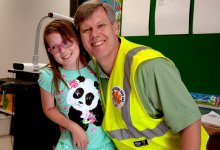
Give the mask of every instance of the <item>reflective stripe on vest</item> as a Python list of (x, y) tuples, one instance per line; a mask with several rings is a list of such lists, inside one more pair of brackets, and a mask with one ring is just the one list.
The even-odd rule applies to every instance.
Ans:
[(164, 123), (166, 122), (162, 122), (159, 124), (153, 129), (147, 129), (140, 131), (133, 127), (131, 120), (130, 111), (130, 96), (129, 98), (131, 88), (129, 80), (130, 78), (131, 71), (131, 67), (133, 56), (137, 54), (139, 51), (147, 49), (147, 47), (141, 46), (142, 47), (137, 47), (131, 50), (126, 54), (124, 70), (124, 74), (123, 87), (125, 92), (126, 98), (126, 100), (123, 107), (121, 109), (121, 115), (127, 127), (127, 129), (120, 129), (112, 131), (108, 131), (108, 134), (112, 137), (110, 138), (115, 138), (119, 140), (125, 140), (131, 138), (139, 138), (144, 136), (145, 137), (148, 139), (151, 139), (157, 136), (161, 136), (165, 134), (169, 129), (169, 127)]

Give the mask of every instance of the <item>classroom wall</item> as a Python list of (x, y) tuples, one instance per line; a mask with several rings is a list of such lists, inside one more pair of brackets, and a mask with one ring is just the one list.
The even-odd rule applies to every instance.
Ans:
[[(219, 86), (220, 80), (220, 66), (219, 68), (220, 60), (220, 34), (210, 34), (192, 35), (192, 16), (190, 20), (190, 33), (185, 35), (168, 35), (156, 36), (154, 33), (154, 14), (156, 1), (151, 1), (150, 26), (150, 36), (126, 37), (135, 42), (149, 46), (160, 51), (168, 57), (172, 59), (180, 71), (182, 78), (187, 87), (191, 92), (195, 92), (211, 94), (220, 94), (220, 90)], [(26, 62), (31, 63), (34, 51), (35, 43), (35, 39), (37, 26), (41, 18), (51, 11), (64, 15), (69, 16), (70, 12), (70, 2), (76, 2), (73, 0), (5, 0), (0, 0), (0, 46), (1, 44), (0, 53), (0, 78), (11, 77), (13, 73), (8, 73), (8, 69), (11, 69), (14, 62)], [(45, 51), (43, 46), (42, 39), (40, 39), (39, 54), (39, 63), (48, 63)], [(50, 20), (46, 20), (42, 27), (43, 28), (46, 23)], [(191, 8), (191, 17), (193, 12)], [(192, 0), (193, 5), (194, 0)]]
[[(12, 77), (13, 73), (8, 73), (8, 69), (13, 68), (13, 62), (19, 62), (32, 63), (32, 58), (34, 53), (35, 43), (35, 39), (37, 26), (42, 17), (46, 16), (50, 12), (55, 12), (64, 15), (69, 16), (70, 12), (70, 0), (0, 0), (0, 78)], [(41, 37), (40, 41), (39, 52), (39, 63), (47, 63), (48, 61), (43, 45)], [(43, 31), (43, 27), (52, 19), (48, 19), (42, 25), (41, 32)]]
[(173, 61), (179, 70), (183, 81), (190, 92), (194, 92), (208, 94), (213, 94), (220, 95), (220, 87), (219, 89), (220, 81), (220, 33), (202, 34), (192, 34), (193, 20), (193, 10), (194, 4), (193, 6), (195, 0), (191, 0), (190, 14), (189, 29), (189, 34), (175, 35), (155, 35), (155, 15), (156, 1), (151, 1), (150, 9), (149, 32), (149, 36), (127, 36), (126, 38), (134, 42), (141, 44), (146, 45), (161, 52)]

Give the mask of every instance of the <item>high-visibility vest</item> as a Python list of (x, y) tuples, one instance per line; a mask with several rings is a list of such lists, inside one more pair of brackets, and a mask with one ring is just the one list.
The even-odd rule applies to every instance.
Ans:
[[(126, 46), (130, 48), (120, 49), (115, 64), (116, 64), (113, 69), (109, 80), (106, 94), (105, 107), (105, 116), (103, 122), (103, 127), (104, 129), (112, 139), (116, 147), (120, 150), (176, 150), (180, 149), (180, 134), (173, 134), (168, 126), (164, 123), (164, 118), (154, 119), (149, 116), (143, 107), (142, 103), (139, 99), (138, 94), (136, 90), (134, 79), (135, 72), (140, 63), (147, 60), (156, 58), (160, 57), (167, 58), (159, 52), (130, 42), (126, 42)], [(206, 149), (206, 144), (208, 139), (208, 135), (205, 130), (201, 126), (202, 139), (201, 150)]]

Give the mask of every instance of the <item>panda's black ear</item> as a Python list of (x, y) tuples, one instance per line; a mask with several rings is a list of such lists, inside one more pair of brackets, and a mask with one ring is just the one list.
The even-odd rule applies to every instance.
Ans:
[(99, 85), (97, 81), (96, 82), (95, 80), (94, 85), (97, 89), (98, 91), (99, 89)]
[(78, 76), (77, 78), (80, 82), (84, 82), (85, 80), (86, 79), (82, 76)]

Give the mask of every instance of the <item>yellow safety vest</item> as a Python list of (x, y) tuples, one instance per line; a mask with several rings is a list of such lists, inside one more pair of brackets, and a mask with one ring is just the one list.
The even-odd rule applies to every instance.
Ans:
[[(105, 115), (103, 121), (103, 127), (104, 129), (112, 139), (116, 147), (120, 150), (176, 150), (180, 149), (180, 134), (173, 134), (168, 126), (164, 123), (164, 118), (156, 119), (151, 118), (146, 112), (138, 96), (134, 82), (134, 78), (135, 72), (139, 64), (147, 60), (156, 58), (161, 57), (166, 58), (159, 52), (127, 41), (126, 45), (130, 49), (121, 49), (116, 59), (115, 65), (111, 74), (108, 84), (105, 103)], [(208, 135), (202, 127), (202, 139), (201, 150), (206, 149), (206, 144), (208, 140)]]

